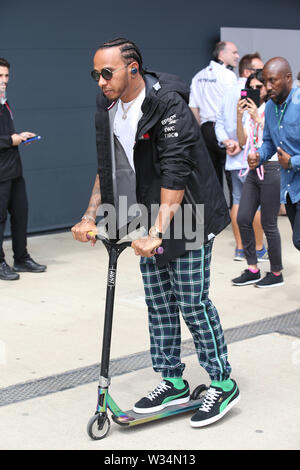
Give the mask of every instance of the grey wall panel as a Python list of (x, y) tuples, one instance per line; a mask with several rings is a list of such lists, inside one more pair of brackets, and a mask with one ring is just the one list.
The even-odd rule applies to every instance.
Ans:
[(93, 121), (94, 107), (89, 108), (52, 108), (34, 109), (29, 112), (23, 109), (18, 110), (16, 124), (23, 123), (20, 130), (30, 129), (41, 134), (42, 140), (26, 146), (21, 146), (21, 152), (22, 160), (30, 204), (29, 226), (31, 232), (40, 231), (70, 226), (82, 215), (87, 205), (97, 169), (96, 163), (95, 136)]
[(22, 150), (22, 158), (27, 185), (30, 208), (29, 233), (70, 226), (78, 220), (86, 207), (95, 176), (96, 158), (94, 121), (96, 86), (89, 77), (92, 66), (92, 58), (98, 44), (117, 36), (127, 36), (138, 44), (143, 52), (145, 65), (149, 68), (179, 74), (188, 84), (196, 72), (209, 61), (213, 44), (220, 38), (220, 27), (299, 29), (299, 0), (285, 0), (284, 9), (280, 0), (269, 0), (263, 3), (269, 13), (263, 14), (261, 0), (252, 0), (251, 5), (244, 5), (238, 0), (215, 0), (211, 2), (200, 0), (145, 1), (139, 0), (104, 2), (97, 0), (54, 0), (50, 2), (37, 0), (0, 0), (0, 56), (6, 57), (12, 64), (9, 97), (14, 111), (17, 130), (32, 130), (41, 134), (43, 139)]
[(82, 166), (82, 168), (72, 167), (59, 173), (56, 168), (44, 170), (43, 172), (33, 170), (25, 174), (27, 183), (27, 189), (29, 200), (34, 201), (38, 207), (39, 211), (33, 211), (30, 205), (29, 218), (30, 222), (36, 231), (44, 231), (46, 226), (48, 230), (68, 227), (79, 220), (88, 203), (89, 195), (93, 182), (94, 168), (90, 166)]
[(286, 58), (290, 63), (295, 79), (300, 69), (299, 51), (300, 35), (300, 30), (279, 29), (247, 28), (229, 28), (225, 27), (221, 29), (221, 38), (225, 38), (230, 37), (234, 41), (239, 44), (239, 50), (241, 55), (246, 54), (249, 50), (253, 52), (258, 50), (264, 62), (275, 56), (281, 56)]

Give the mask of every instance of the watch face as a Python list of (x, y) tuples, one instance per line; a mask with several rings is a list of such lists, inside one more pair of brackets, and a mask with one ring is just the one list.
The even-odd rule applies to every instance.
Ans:
[(149, 233), (150, 237), (155, 238), (163, 239), (162, 238), (162, 234), (156, 226), (152, 226), (149, 230)]
[(158, 232), (159, 234), (157, 227), (154, 226), (150, 228), (149, 232), (150, 236), (156, 238), (158, 237)]

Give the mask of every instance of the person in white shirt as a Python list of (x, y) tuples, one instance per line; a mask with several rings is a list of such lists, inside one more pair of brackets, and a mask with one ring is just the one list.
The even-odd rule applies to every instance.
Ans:
[[(277, 222), (277, 218), (280, 205), (280, 167), (276, 153), (269, 160), (259, 167), (248, 172), (243, 188), (237, 219), (248, 266), (240, 276), (232, 280), (233, 284), (239, 286), (253, 284), (257, 287), (263, 288), (280, 286), (284, 284), (282, 273), (281, 240)], [(238, 137), (240, 145), (246, 147), (246, 151), (250, 153), (261, 146), (263, 139), (264, 117), (265, 104), (267, 97), (267, 92), (263, 82), (262, 71), (258, 71), (247, 79), (246, 87), (260, 88), (260, 100), (261, 104), (259, 109), (250, 98), (240, 99), (238, 103), (237, 120)], [(271, 270), (263, 279), (257, 266), (257, 254), (255, 248), (255, 243), (253, 227), (253, 219), (259, 205), (261, 209), (261, 221), (267, 240)], [(243, 125), (242, 116), (246, 109), (249, 113)]]
[[(237, 136), (237, 104), (240, 98), (241, 91), (245, 86), (247, 78), (255, 71), (263, 68), (263, 63), (260, 55), (258, 52), (243, 56), (239, 63), (239, 78), (236, 84), (227, 91), (223, 98), (221, 106), (217, 114), (215, 129), (218, 142), (221, 147), (226, 148), (226, 156), (225, 171), (229, 171), (231, 175), (232, 187), (232, 204), (230, 212), (232, 224), (232, 228), (236, 245), (235, 249), (234, 260), (239, 261), (245, 260), (242, 242), (237, 221), (237, 217), (242, 190), (245, 177), (240, 175), (240, 169), (247, 169), (247, 162), (244, 158), (244, 153), (239, 144)], [(254, 219), (254, 227), (257, 253), (260, 260), (267, 258), (267, 252), (263, 245), (263, 232), (260, 220), (260, 212), (258, 211)]]
[(221, 41), (216, 44), (213, 54), (213, 60), (210, 61), (209, 65), (197, 73), (192, 80), (190, 90), (190, 98), (189, 105), (201, 128), (203, 136), (219, 180), (223, 188), (223, 170), (226, 156), (224, 149), (220, 148), (217, 142), (214, 128), (217, 114), (221, 104), (225, 92), (237, 82), (237, 78), (232, 69), (237, 65), (239, 57), (236, 45), (231, 42), (225, 41)]

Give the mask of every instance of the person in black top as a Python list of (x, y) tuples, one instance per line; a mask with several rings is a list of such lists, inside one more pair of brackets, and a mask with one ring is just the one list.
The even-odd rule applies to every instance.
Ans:
[[(12, 112), (6, 98), (6, 91), (9, 78), (10, 65), (6, 59), (0, 58), (0, 279), (5, 280), (16, 280), (20, 278), (18, 272), (42, 272), (46, 270), (46, 266), (36, 263), (29, 255), (27, 249), (27, 235), (28, 204), (20, 157), (18, 146), (22, 143), (36, 134), (29, 132), (23, 132), (18, 134), (15, 132)], [(3, 243), (4, 233), (8, 211), (11, 218), (12, 245), (14, 256), (14, 264), (13, 269), (6, 263), (3, 248)]]

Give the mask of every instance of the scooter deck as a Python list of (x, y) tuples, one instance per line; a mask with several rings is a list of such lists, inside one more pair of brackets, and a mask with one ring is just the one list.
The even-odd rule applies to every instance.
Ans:
[(144, 414), (136, 413), (132, 410), (126, 411), (122, 416), (118, 416), (112, 415), (113, 421), (122, 426), (132, 426), (145, 423), (152, 421), (161, 419), (177, 415), (183, 413), (188, 412), (200, 407), (203, 400), (203, 397), (195, 400), (191, 399), (186, 403), (181, 404), (177, 405), (168, 406), (162, 410), (157, 412), (150, 413)]

